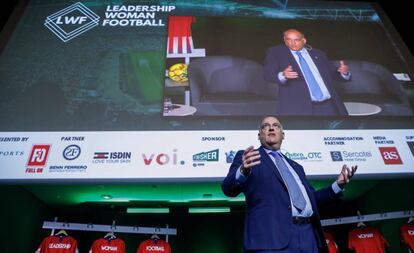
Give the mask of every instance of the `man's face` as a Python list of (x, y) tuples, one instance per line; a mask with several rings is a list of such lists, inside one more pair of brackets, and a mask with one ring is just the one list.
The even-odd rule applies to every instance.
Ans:
[(273, 117), (266, 117), (262, 120), (259, 132), (258, 137), (262, 145), (263, 146), (268, 149), (275, 150), (279, 150), (281, 145), (284, 138), (284, 134), (282, 125), (281, 124), (277, 118)]
[(285, 45), (289, 48), (294, 51), (298, 51), (302, 49), (306, 43), (306, 40), (303, 35), (299, 32), (295, 30), (287, 30), (284, 35), (284, 39)]

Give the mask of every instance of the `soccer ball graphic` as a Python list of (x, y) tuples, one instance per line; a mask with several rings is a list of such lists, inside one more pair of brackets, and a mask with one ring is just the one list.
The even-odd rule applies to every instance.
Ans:
[(187, 64), (182, 63), (178, 63), (173, 65), (169, 68), (169, 70), (168, 74), (170, 79), (177, 82), (181, 82), (188, 81), (188, 77), (187, 68), (188, 68)]

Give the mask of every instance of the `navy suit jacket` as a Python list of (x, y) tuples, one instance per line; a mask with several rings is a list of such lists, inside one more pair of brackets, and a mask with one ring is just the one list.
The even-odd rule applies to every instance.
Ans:
[[(312, 103), (310, 94), (306, 83), (298, 64), (287, 46), (283, 45), (279, 45), (268, 49), (267, 50), (264, 65), (264, 79), (270, 82), (275, 82), (279, 84), (277, 115), (312, 115)], [(318, 69), (336, 107), (339, 115), (348, 115), (347, 111), (343, 103), (334, 86), (333, 79), (345, 81), (337, 70), (337, 67), (327, 58), (325, 53), (317, 49), (308, 50), (308, 51), (315, 64)], [(294, 71), (298, 72), (299, 78), (287, 80), (287, 82), (282, 84), (278, 78), (278, 73), (282, 71), (290, 65), (291, 65)]]
[[(250, 174), (247, 178), (246, 182), (240, 184), (236, 179), (236, 173), (238, 169), (242, 164), (242, 157), (243, 151), (239, 151), (236, 155), (230, 168), (228, 174), (222, 183), (222, 190), (226, 196), (234, 197), (243, 192), (246, 198), (246, 211), (244, 229), (244, 246), (245, 250), (274, 250), (281, 249), (287, 246), (290, 240), (290, 229), (292, 225), (292, 215), (291, 204), (288, 191), (281, 176), (273, 162), (264, 149), (260, 146), (259, 150), (261, 157), (261, 164), (252, 167)], [(328, 202), (338, 198), (341, 194), (335, 194), (331, 186), (316, 191), (308, 182), (302, 166), (292, 160), (285, 157), (285, 158), (296, 172), (300, 178), (309, 196), (314, 213), (312, 217), (312, 224), (317, 242), (320, 252), (328, 252), (321, 225), (317, 206)]]

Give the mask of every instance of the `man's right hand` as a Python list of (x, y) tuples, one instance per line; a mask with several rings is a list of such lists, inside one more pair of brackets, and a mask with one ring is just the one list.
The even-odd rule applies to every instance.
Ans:
[(293, 69), (291, 65), (288, 66), (288, 67), (283, 70), (283, 76), (287, 79), (293, 79), (298, 78), (298, 73), (295, 71)]
[(241, 171), (244, 175), (248, 175), (250, 173), (250, 169), (254, 166), (260, 164), (260, 155), (259, 151), (254, 149), (254, 146), (250, 146), (244, 150), (242, 157), (242, 161), (243, 163), (241, 167)]

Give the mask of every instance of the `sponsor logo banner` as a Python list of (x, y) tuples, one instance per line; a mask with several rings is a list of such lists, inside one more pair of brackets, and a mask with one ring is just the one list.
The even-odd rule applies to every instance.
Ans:
[[(0, 180), (49, 179), (80, 180), (87, 179), (129, 179), (134, 180), (159, 179), (220, 178), (226, 176), (237, 152), (253, 144), (257, 150), (257, 130), (219, 131), (193, 131), (165, 131), (125, 132), (121, 131), (91, 132), (64, 132), (2, 133), (0, 139)], [(366, 130), (362, 131), (340, 130), (330, 130), (328, 135), (339, 139), (332, 138), (328, 141), (340, 141), (345, 136), (351, 136), (345, 142), (345, 146), (338, 146), (325, 145), (322, 141), (328, 132), (319, 130), (285, 130), (288, 137), (284, 140), (282, 152), (288, 157), (303, 165), (306, 174), (315, 178), (319, 176), (337, 175), (338, 169), (334, 168), (340, 163), (348, 163), (359, 166), (358, 174), (364, 175), (393, 174), (413, 174), (412, 165), (414, 161), (414, 130)], [(396, 145), (380, 145), (377, 141), (388, 143), (391, 139)], [(213, 138), (202, 141), (204, 136)], [(22, 139), (30, 139), (30, 143)], [(355, 142), (350, 141), (355, 138)]]

